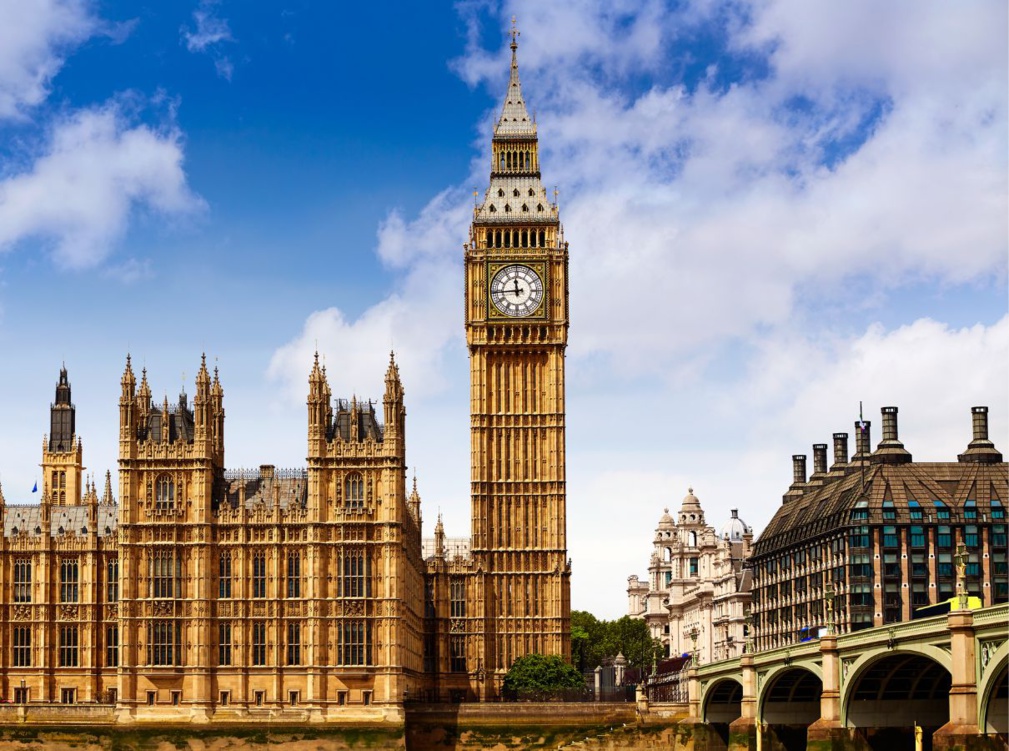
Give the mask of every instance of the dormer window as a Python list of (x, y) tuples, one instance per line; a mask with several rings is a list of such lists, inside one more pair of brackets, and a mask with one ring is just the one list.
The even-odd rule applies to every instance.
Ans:
[(505, 204), (504, 210), (506, 213), (510, 213), (511, 209), (509, 204)]
[(489, 208), (489, 212), (492, 213), (496, 213), (496, 208), (492, 203)]
[(534, 195), (534, 189), (530, 188), (528, 191), (528, 195), (531, 197), (535, 196)]
[(544, 210), (544, 208), (542, 204), (538, 204), (537, 207), (537, 211), (539, 212), (543, 212)]
[(519, 197), (520, 193), (518, 189), (517, 188), (513, 190), (513, 196), (515, 197)]
[(498, 193), (498, 197), (504, 197), (505, 193), (503, 189), (499, 189)]
[(522, 211), (524, 212), (528, 212), (529, 210), (527, 205), (523, 203), (522, 207)]

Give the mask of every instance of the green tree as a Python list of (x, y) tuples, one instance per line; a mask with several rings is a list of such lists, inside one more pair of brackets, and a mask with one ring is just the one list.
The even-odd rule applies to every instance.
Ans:
[(620, 651), (628, 661), (629, 666), (649, 671), (656, 655), (661, 654), (661, 642), (651, 637), (649, 630), (644, 620), (632, 618), (625, 615), (619, 619), (607, 624), (608, 629), (607, 651), (614, 657)]
[(530, 654), (517, 659), (513, 664), (505, 677), (503, 687), (505, 692), (520, 698), (545, 698), (567, 690), (585, 690), (585, 684), (581, 673), (557, 655)]
[(613, 621), (599, 620), (590, 613), (583, 611), (572, 611), (571, 619), (572, 629), (572, 653), (575, 664), (582, 672), (591, 671), (607, 658), (612, 658), (621, 652), (628, 661), (629, 666), (650, 671), (654, 654), (661, 654), (661, 642), (652, 638), (644, 621), (625, 616)]

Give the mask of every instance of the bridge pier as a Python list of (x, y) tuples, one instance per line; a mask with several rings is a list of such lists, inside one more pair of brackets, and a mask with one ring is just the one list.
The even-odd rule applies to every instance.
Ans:
[(752, 654), (743, 654), (740, 660), (742, 683), (741, 716), (729, 724), (729, 740), (728, 747), (729, 751), (757, 751), (757, 700), (756, 671), (754, 667)]
[(845, 748), (845, 741), (850, 742), (850, 735), (841, 724), (840, 662), (837, 644), (837, 635), (828, 633), (820, 638), (820, 644), (822, 679), (821, 708), (820, 718), (807, 728), (807, 751), (827, 751), (828, 749)]
[(950, 646), (952, 679), (949, 697), (949, 721), (933, 734), (933, 747), (934, 751), (974, 748), (980, 735), (977, 723), (977, 679), (975, 665), (975, 636), (972, 610), (959, 610), (948, 613), (947, 621), (950, 632)]

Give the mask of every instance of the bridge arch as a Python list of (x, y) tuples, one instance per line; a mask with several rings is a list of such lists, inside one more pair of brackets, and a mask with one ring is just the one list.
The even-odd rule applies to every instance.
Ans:
[(841, 720), (843, 726), (860, 730), (874, 748), (895, 748), (905, 744), (915, 722), (923, 727), (927, 737), (949, 721), (949, 692), (952, 680), (948, 653), (937, 648), (917, 644), (915, 649), (899, 649), (872, 652), (862, 657), (849, 667), (847, 677), (842, 687), (841, 706)]
[(707, 723), (730, 723), (741, 716), (742, 694), (743, 687), (740, 679), (735, 676), (727, 676), (716, 679), (709, 685), (701, 698), (701, 717)]
[(777, 666), (763, 677), (758, 694), (758, 718), (767, 725), (774, 747), (798, 751), (807, 749), (807, 729), (821, 717), (822, 672), (819, 666), (811, 662)]
[(990, 667), (978, 685), (978, 727), (982, 733), (1009, 733), (1009, 642), (1003, 642), (991, 655), (989, 662)]

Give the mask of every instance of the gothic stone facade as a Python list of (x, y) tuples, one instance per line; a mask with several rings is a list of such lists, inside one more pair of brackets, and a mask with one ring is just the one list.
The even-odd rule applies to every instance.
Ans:
[(522, 98), (513, 35), (511, 79), (494, 138), (490, 188), (475, 214), (465, 257), (465, 324), (471, 354), (472, 538), (464, 545), (447, 545), (440, 519), (428, 559), (423, 558), (420, 497), (406, 488), (404, 391), (395, 361), (389, 362), (382, 404), (334, 399), (317, 355), (308, 378), (307, 467), (287, 471), (265, 465), (253, 473), (225, 469), (223, 384), (200, 362), (194, 396), (155, 404), (145, 370), (138, 384), (128, 356), (121, 381), (118, 504), (107, 474), (103, 497), (83, 474), (83, 455), (66, 371), (61, 372), (51, 413), (51, 434), (43, 448), (41, 505), (3, 507), (4, 534), (0, 551), (0, 603), (7, 625), (0, 629), (0, 697), (19, 702), (113, 702), (124, 720), (266, 718), (375, 722), (402, 719), (402, 704), (413, 697), (462, 700), (495, 698), (510, 664), (527, 653), (570, 655), (570, 567), (566, 551), (564, 356), (567, 338), (567, 252), (556, 208), (540, 181), (536, 129)]
[(883, 439), (872, 452), (869, 421), (855, 422), (857, 453), (848, 460), (848, 434), (834, 433), (834, 464), (827, 469), (827, 444), (813, 445), (814, 471), (807, 480), (805, 455), (793, 456), (794, 481), (778, 510), (754, 546), (752, 564), (754, 575), (753, 614), (757, 649), (765, 650), (796, 642), (825, 630), (830, 619), (841, 633), (913, 619), (916, 609), (950, 600), (956, 594), (957, 550), (962, 545), (967, 590), (986, 606), (1009, 601), (1006, 512), (1009, 472), (1001, 454), (988, 438), (988, 408), (972, 408), (973, 437), (964, 453), (953, 462), (915, 462), (898, 437), (897, 407), (882, 408)]

